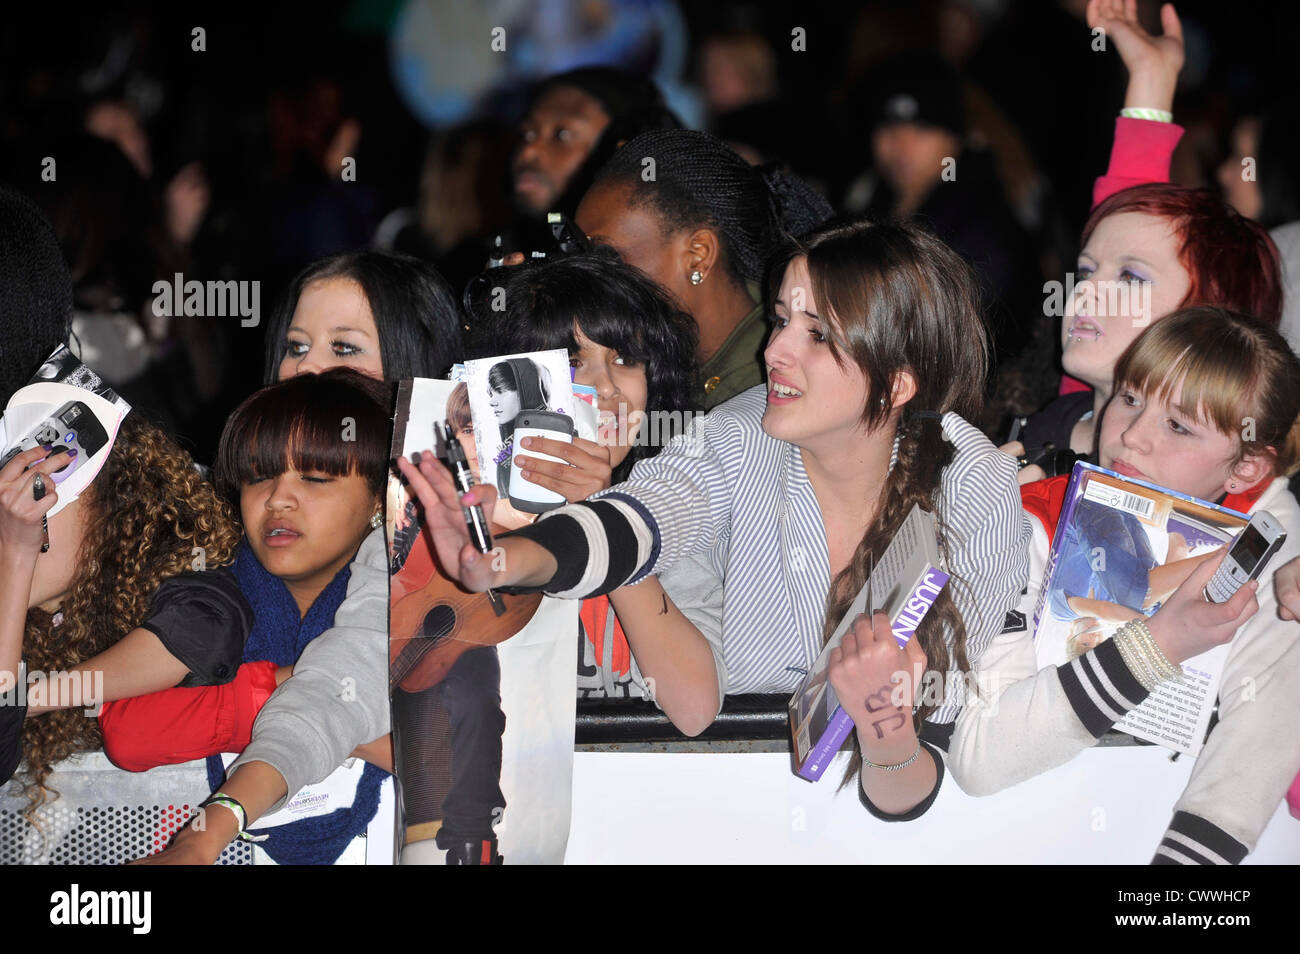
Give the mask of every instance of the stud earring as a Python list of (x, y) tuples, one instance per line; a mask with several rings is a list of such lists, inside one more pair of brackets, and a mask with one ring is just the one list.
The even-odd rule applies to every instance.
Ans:
[(371, 517), (369, 521), (370, 526), (374, 529), (380, 529), (383, 524), (383, 515), (379, 512), (375, 512)]
[(704, 275), (698, 269), (691, 272), (689, 278), (691, 284), (697, 286), (703, 283)]
[(1228, 490), (1232, 493), (1236, 493), (1238, 489), (1238, 485), (1236, 481), (1229, 481), (1228, 486)]

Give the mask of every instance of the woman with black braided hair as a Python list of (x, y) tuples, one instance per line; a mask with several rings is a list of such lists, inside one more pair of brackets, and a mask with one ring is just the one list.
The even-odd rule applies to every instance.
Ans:
[(673, 129), (642, 133), (623, 146), (597, 175), (578, 208), (575, 222), (593, 241), (610, 246), (674, 295), (698, 324), (701, 391), (694, 397), (696, 406), (707, 410), (763, 381), (761, 354), (768, 330), (758, 300), (767, 260), (785, 238), (802, 234), (826, 220), (833, 212), (825, 199), (800, 180), (772, 166), (752, 167), (721, 141), (703, 132)]

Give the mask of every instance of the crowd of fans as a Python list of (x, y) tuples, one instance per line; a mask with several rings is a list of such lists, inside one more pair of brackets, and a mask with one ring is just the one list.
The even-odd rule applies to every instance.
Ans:
[[(586, 65), (534, 81), (509, 115), (497, 104), (421, 138), (349, 72), (276, 63), (265, 91), (243, 84), (223, 109), (211, 79), (162, 104), (147, 67), (161, 29), (118, 59), (112, 81), (31, 68), (7, 119), (0, 213), (0, 399), (8, 402), (61, 343), (133, 405), (92, 485), (54, 511), (67, 456), (34, 446), (0, 468), (0, 670), (102, 672), (109, 703), (96, 721), (36, 691), (0, 712), (0, 768), (40, 808), (55, 763), (99, 746), (126, 769), (209, 756), (215, 823), (184, 831), (156, 861), (211, 861), (259, 817), (354, 754), (368, 761), (350, 808), (278, 828), (266, 849), (283, 862), (331, 862), (374, 815), (380, 778), (392, 768), (386, 647), (389, 570), (406, 558), (383, 539), (395, 385), (479, 357), (563, 347), (606, 422), (707, 412), (681, 441), (648, 443), (608, 426), (596, 441), (535, 441), (514, 449), (525, 476), (569, 502), (541, 519), (499, 508), (490, 487), (461, 500), (436, 459), (396, 461), (420, 506), (387, 521), (425, 527), (442, 573), (472, 590), (517, 586), (582, 601), (577, 693), (625, 698), (652, 684), (657, 706), (687, 736), (710, 726), (728, 694), (792, 692), (914, 504), (937, 514), (953, 580), (904, 649), (879, 620), (860, 619), (832, 658), (830, 679), (858, 729), (847, 780), (873, 816), (906, 821), (927, 811), (946, 775), (972, 795), (996, 791), (1070, 760), (1201, 652), (1231, 641), (1215, 727), (1154, 851), (1156, 862), (1240, 862), (1300, 772), (1299, 507), (1290, 478), (1300, 461), (1298, 128), (1284, 105), (1246, 103), (1215, 145), (1209, 111), (1178, 88), (1191, 45), (1171, 4), (1144, 20), (1131, 0), (1035, 5), (993, 22), (968, 3), (934, 4), (931, 44), (895, 6), (868, 4), (850, 39), (847, 80), (813, 111), (782, 80), (789, 35), (740, 21), (703, 32), (695, 56), (708, 131), (690, 129), (644, 72)], [(1291, 541), (1262, 577), (1219, 605), (1201, 597), (1218, 560), (1196, 559), (1119, 633), (1061, 666), (1037, 670), (1029, 630), (1070, 465), (1080, 459), (1285, 525)], [(455, 664), (444, 702), (455, 733), (500, 752), (493, 649), (478, 649)], [(491, 814), (502, 795), (491, 771), (449, 796), (439, 845), (465, 864), (497, 861)], [(889, 694), (892, 674), (915, 669), (995, 688), (958, 699)], [(461, 504), (480, 504), (504, 532), (505, 570), (470, 546)], [(1087, 98), (1043, 103), (1035, 59)], [(330, 694), (344, 666), (369, 704), (338, 707)], [(336, 422), (347, 417), (364, 438), (339, 444)], [(1122, 109), (1108, 137), (1087, 121)], [(234, 290), (213, 313), (211, 284)], [(577, 239), (556, 241), (554, 212)]]

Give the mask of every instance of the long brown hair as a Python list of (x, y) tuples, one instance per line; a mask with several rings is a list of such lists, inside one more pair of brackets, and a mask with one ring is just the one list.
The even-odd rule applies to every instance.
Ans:
[[(23, 643), (24, 657), (31, 671), (63, 671), (100, 653), (139, 626), (146, 614), (151, 596), (163, 580), (196, 567), (199, 553), (209, 568), (231, 563), (241, 534), (230, 508), (196, 469), (191, 458), (153, 425), (134, 412), (124, 420), (104, 467), (82, 497), (85, 529), (78, 574), (60, 608), (62, 622), (56, 626), (50, 613), (34, 608), (27, 612)], [(21, 778), (29, 803), (28, 816), (48, 798), (45, 783), (53, 764), (76, 753), (97, 749), (103, 744), (97, 721), (75, 708), (29, 718), (22, 729), (27, 771)]]
[[(952, 460), (954, 446), (943, 438), (940, 416), (950, 410), (971, 421), (981, 412), (989, 358), (988, 338), (971, 272), (960, 257), (930, 233), (906, 223), (875, 224), (859, 219), (830, 222), (790, 247), (769, 277), (778, 284), (785, 265), (798, 256), (806, 257), (817, 313), (826, 317), (831, 351), (838, 363), (856, 365), (868, 379), (863, 421), (869, 431), (890, 426), (892, 385), (898, 373), (907, 371), (915, 378), (917, 392), (904, 408), (896, 430), (897, 456), (879, 496), (877, 511), (847, 567), (833, 580), (828, 596), (824, 639), (828, 639), (867, 578), (868, 568), (879, 558), (915, 504), (935, 514), (944, 529), (937, 498), (943, 468)], [(950, 592), (963, 582), (955, 579), (941, 593), (916, 632), (929, 669), (946, 677), (952, 661), (962, 673), (971, 668), (965, 652), (966, 631)], [(922, 704), (913, 716), (917, 729), (935, 707)], [(854, 777), (861, 763), (856, 749), (846, 780)]]

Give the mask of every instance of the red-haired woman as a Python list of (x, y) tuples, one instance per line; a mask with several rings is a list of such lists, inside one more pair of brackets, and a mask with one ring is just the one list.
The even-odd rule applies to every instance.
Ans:
[[(1003, 451), (1033, 457), (1049, 444), (1085, 455), (1095, 453), (1095, 424), (1111, 394), (1111, 381), (1116, 361), (1149, 324), (1189, 305), (1210, 305), (1252, 315), (1276, 327), (1282, 312), (1282, 283), (1277, 250), (1264, 228), (1242, 216), (1211, 191), (1168, 184), (1170, 158), (1183, 130), (1170, 122), (1174, 88), (1183, 60), (1182, 28), (1171, 4), (1162, 7), (1163, 36), (1151, 37), (1138, 24), (1133, 0), (1090, 0), (1087, 23), (1112, 38), (1130, 72), (1124, 110), (1118, 120), (1109, 170), (1094, 186), (1094, 208), (1083, 230), (1074, 283), (1065, 304), (1062, 325), (1063, 365), (1067, 373), (1092, 389), (1065, 394), (1025, 421), (1018, 443), (1004, 445)], [(1043, 470), (1033, 465), (1021, 470), (1021, 483), (1043, 478)]]

